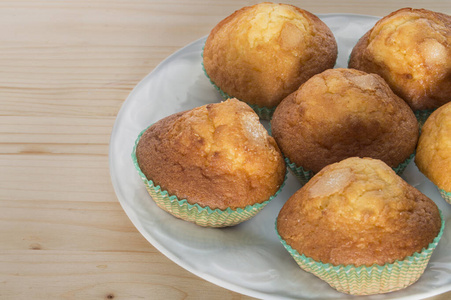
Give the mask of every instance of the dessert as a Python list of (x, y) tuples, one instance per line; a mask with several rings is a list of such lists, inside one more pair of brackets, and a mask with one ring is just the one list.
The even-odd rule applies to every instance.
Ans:
[(271, 121), (272, 133), (283, 153), (286, 157), (290, 167), (304, 183), (315, 173), (319, 172), (325, 166), (352, 156), (377, 158), (382, 160), (400, 173), (413, 156), (418, 138), (418, 124), (412, 111), (404, 101), (394, 94), (385, 82), (380, 76), (353, 69), (330, 69), (312, 77), (296, 91), (283, 100), (276, 110)]
[(451, 102), (442, 106), (432, 113), (423, 126), (416, 151), (415, 162), (421, 172), (437, 186), (442, 196), (447, 202), (451, 204)]
[(383, 293), (404, 288), (417, 280), (423, 273), (432, 252), (441, 237), (444, 224), (436, 204), (426, 196), (407, 183), (382, 161), (374, 159), (352, 157), (326, 167), (318, 173), (286, 202), (277, 217), (277, 230), (284, 245), (301, 267), (326, 281), (333, 287), (342, 292), (357, 295)]
[(378, 21), (373, 28), (366, 33), (358, 42), (353, 49), (349, 61), (349, 67), (380, 75), (385, 79), (395, 93), (406, 101), (417, 114), (421, 123), (435, 109), (451, 100), (451, 16), (445, 14), (424, 9), (403, 8), (392, 13)]
[[(160, 195), (153, 195), (154, 200), (162, 194), (168, 195), (168, 199), (162, 199), (164, 208), (178, 217), (206, 226), (231, 226), (249, 218), (266, 204), (280, 189), (284, 181), (286, 170), (282, 155), (273, 138), (269, 136), (253, 110), (244, 103), (232, 98), (224, 102), (205, 105), (166, 117), (152, 125), (139, 136), (134, 153), (136, 167), (148, 186), (148, 190)], [(170, 196), (175, 197), (188, 207), (186, 212), (174, 212), (173, 205), (178, 210), (178, 201), (171, 201)], [(207, 216), (200, 218), (196, 215), (187, 217), (188, 209), (190, 214), (197, 210), (204, 212)], [(215, 212), (220, 215), (211, 218), (207, 211)], [(229, 219), (228, 214), (236, 215), (237, 219)], [(227, 215), (227, 222), (223, 222)]]
[(331, 31), (318, 17), (306, 11), (291, 5), (265, 2), (240, 9), (223, 20), (214, 27), (208, 37), (203, 52), (203, 65), (207, 75), (225, 97), (235, 97), (251, 105), (262, 118), (269, 119), (274, 109), (282, 99), (295, 90), (304, 82), (312, 76), (334, 66), (337, 56), (337, 44)]

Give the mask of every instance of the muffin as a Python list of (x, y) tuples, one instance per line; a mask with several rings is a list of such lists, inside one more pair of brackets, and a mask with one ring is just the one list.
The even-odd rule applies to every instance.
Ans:
[(403, 8), (388, 15), (376, 23), (374, 27), (363, 36), (354, 47), (350, 56), (349, 67), (380, 75), (384, 78), (395, 93), (406, 101), (418, 116), (421, 123), (435, 109), (451, 100), (451, 16), (442, 13), (421, 9)]
[(262, 119), (269, 119), (275, 107), (289, 94), (294, 91), (304, 82), (312, 76), (334, 66), (337, 56), (337, 46), (335, 38), (329, 28), (316, 16), (306, 11), (291, 5), (270, 3), (266, 2), (242, 8), (224, 19), (213, 28), (206, 41), (203, 52), (203, 65), (207, 75), (224, 97), (235, 97), (251, 105)]
[(139, 136), (133, 154), (136, 166), (150, 193), (159, 206), (177, 217), (190, 221), (203, 226), (219, 227), (235, 225), (253, 216), (268, 203), (281, 187), (284, 181), (286, 169), (282, 154), (274, 140), (267, 132), (252, 109), (244, 103), (235, 99), (230, 99), (224, 102), (205, 105), (191, 110), (174, 114), (163, 119), (152, 125)]
[(277, 218), (276, 228), (283, 244), (297, 262), (301, 268), (321, 278), (338, 291), (355, 295), (362, 295), (383, 293), (402, 289), (415, 282), (425, 270), (427, 263), (441, 236), (444, 226), (443, 219), (435, 203), (415, 188), (407, 183), (382, 161), (376, 159), (352, 157), (326, 167), (317, 174), (285, 203)]
[(272, 133), (282, 152), (286, 157), (289, 167), (303, 183), (325, 166), (353, 156), (364, 157), (370, 157), (382, 160), (400, 174), (413, 156), (418, 138), (418, 124), (412, 111), (404, 101), (393, 93), (389, 87), (380, 76), (353, 69), (330, 69), (314, 76), (305, 83), (296, 91), (283, 100), (277, 108), (271, 121)]
[(442, 196), (447, 202), (451, 204), (451, 102), (444, 105), (432, 113), (423, 126), (416, 152), (415, 162), (421, 172), (433, 182), (438, 188)]

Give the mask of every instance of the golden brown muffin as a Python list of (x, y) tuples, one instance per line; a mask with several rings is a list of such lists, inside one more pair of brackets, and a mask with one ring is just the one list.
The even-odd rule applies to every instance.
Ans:
[(353, 157), (328, 166), (317, 174), (285, 203), (278, 216), (277, 229), (280, 235), (290, 246), (301, 254), (323, 263), (350, 265), (354, 266), (392, 263), (396, 260), (401, 260), (427, 247), (439, 233), (441, 225), (441, 219), (438, 208), (434, 202), (395, 174), (393, 170), (380, 160)]
[(394, 12), (382, 19), (358, 41), (350, 56), (349, 67), (365, 71), (369, 73), (377, 73), (385, 79), (396, 94), (405, 100), (413, 110), (423, 110), (436, 108), (451, 100), (451, 16), (423, 9), (404, 8)]
[(285, 164), (279, 149), (274, 140), (259, 121), (258, 117), (248, 105), (234, 98), (221, 103), (210, 104), (172, 115), (161, 120), (150, 127), (142, 136), (136, 148), (137, 161), (144, 175), (165, 190), (181, 199), (185, 199), (192, 204), (196, 203), (203, 207), (207, 206), (212, 209), (241, 208), (268, 200), (279, 189), (285, 178)]
[(296, 91), (283, 100), (276, 110), (271, 121), (273, 135), (285, 156), (298, 166), (315, 173), (321, 170), (324, 166), (352, 156), (379, 158), (392, 167), (396, 167), (407, 159), (414, 152), (418, 137), (418, 125), (414, 114), (407, 104), (401, 99), (395, 95), (380, 76), (352, 69), (330, 69), (314, 76), (305, 83)]
[(426, 121), (422, 129), (416, 152), (415, 162), (420, 170), (427, 177), (439, 188), (447, 192), (451, 192), (451, 103), (448, 103), (436, 110), (431, 115)]
[(267, 3), (261, 3), (256, 5), (242, 8), (223, 20), (213, 28), (205, 44), (203, 55), (203, 61), (206, 72), (210, 78), (221, 90), (230, 95), (248, 103), (266, 107), (274, 107), (284, 98), (296, 89), (311, 76), (334, 66), (337, 56), (337, 44), (331, 31), (318, 17), (306, 11), (291, 5)]

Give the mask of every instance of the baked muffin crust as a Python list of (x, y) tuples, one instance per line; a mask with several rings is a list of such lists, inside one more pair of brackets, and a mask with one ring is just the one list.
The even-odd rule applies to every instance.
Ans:
[(439, 108), (431, 114), (422, 128), (422, 132), (420, 136), (416, 153), (415, 162), (421, 172), (440, 188), (446, 191), (451, 191), (451, 103), (448, 103)]
[(315, 173), (321, 170), (324, 166), (353, 156), (377, 158), (382, 160), (392, 167), (396, 167), (403, 162), (414, 152), (418, 137), (418, 124), (414, 114), (407, 104), (393, 93), (388, 86), (380, 76), (352, 69), (330, 69), (314, 76), (305, 83), (295, 92), (282, 101), (275, 111), (271, 122), (273, 135), (282, 151), (295, 164)]
[(451, 100), (451, 16), (423, 9), (404, 8), (394, 12), (380, 20), (376, 25), (361, 38), (354, 48), (350, 56), (349, 67), (372, 73), (376, 73), (384, 78), (396, 94), (402, 98), (415, 110), (435, 109)]
[(276, 143), (259, 121), (258, 117), (248, 105), (234, 98), (221, 103), (210, 104), (172, 115), (157, 122), (144, 133), (137, 145), (136, 154), (139, 166), (146, 177), (180, 199), (185, 199), (192, 204), (196, 203), (203, 207), (208, 206), (213, 209), (241, 208), (268, 200), (280, 187), (284, 180), (286, 170), (282, 155)]
[(325, 167), (287, 201), (279, 213), (277, 227), (279, 234), (289, 245), (300, 253), (315, 260), (336, 265), (367, 265), (392, 263), (396, 260), (401, 260), (427, 247), (439, 233), (441, 225), (440, 214), (435, 203), (395, 174), (393, 170), (380, 160), (353, 157)]
[(207, 39), (203, 54), (203, 61), (206, 72), (210, 78), (222, 91), (247, 103), (270, 107), (276, 106), (282, 99), (295, 90), (310, 77), (317, 73), (334, 66), (337, 56), (337, 44), (330, 29), (316, 16), (306, 11), (291, 5), (270, 3), (266, 2), (242, 8), (223, 20), (214, 27)]

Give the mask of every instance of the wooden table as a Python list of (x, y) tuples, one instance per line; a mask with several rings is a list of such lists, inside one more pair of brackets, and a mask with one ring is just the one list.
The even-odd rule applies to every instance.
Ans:
[[(193, 275), (166, 258), (141, 236), (123, 211), (116, 197), (110, 180), (108, 160), (109, 139), (116, 116), (122, 104), (134, 86), (160, 62), (174, 51), (207, 34), (216, 23), (240, 7), (259, 2), (230, 0), (226, 1), (148, 1), (142, 0), (38, 1), (0, 1), (0, 8), (0, 251), (0, 299), (249, 299), (244, 296), (217, 286)], [(354, 13), (383, 16), (401, 7), (422, 7), (451, 14), (450, 0), (416, 1), (363, 1), (305, 0), (301, 1), (287, 1), (315, 13)], [(432, 299), (449, 299), (450, 292)]]

